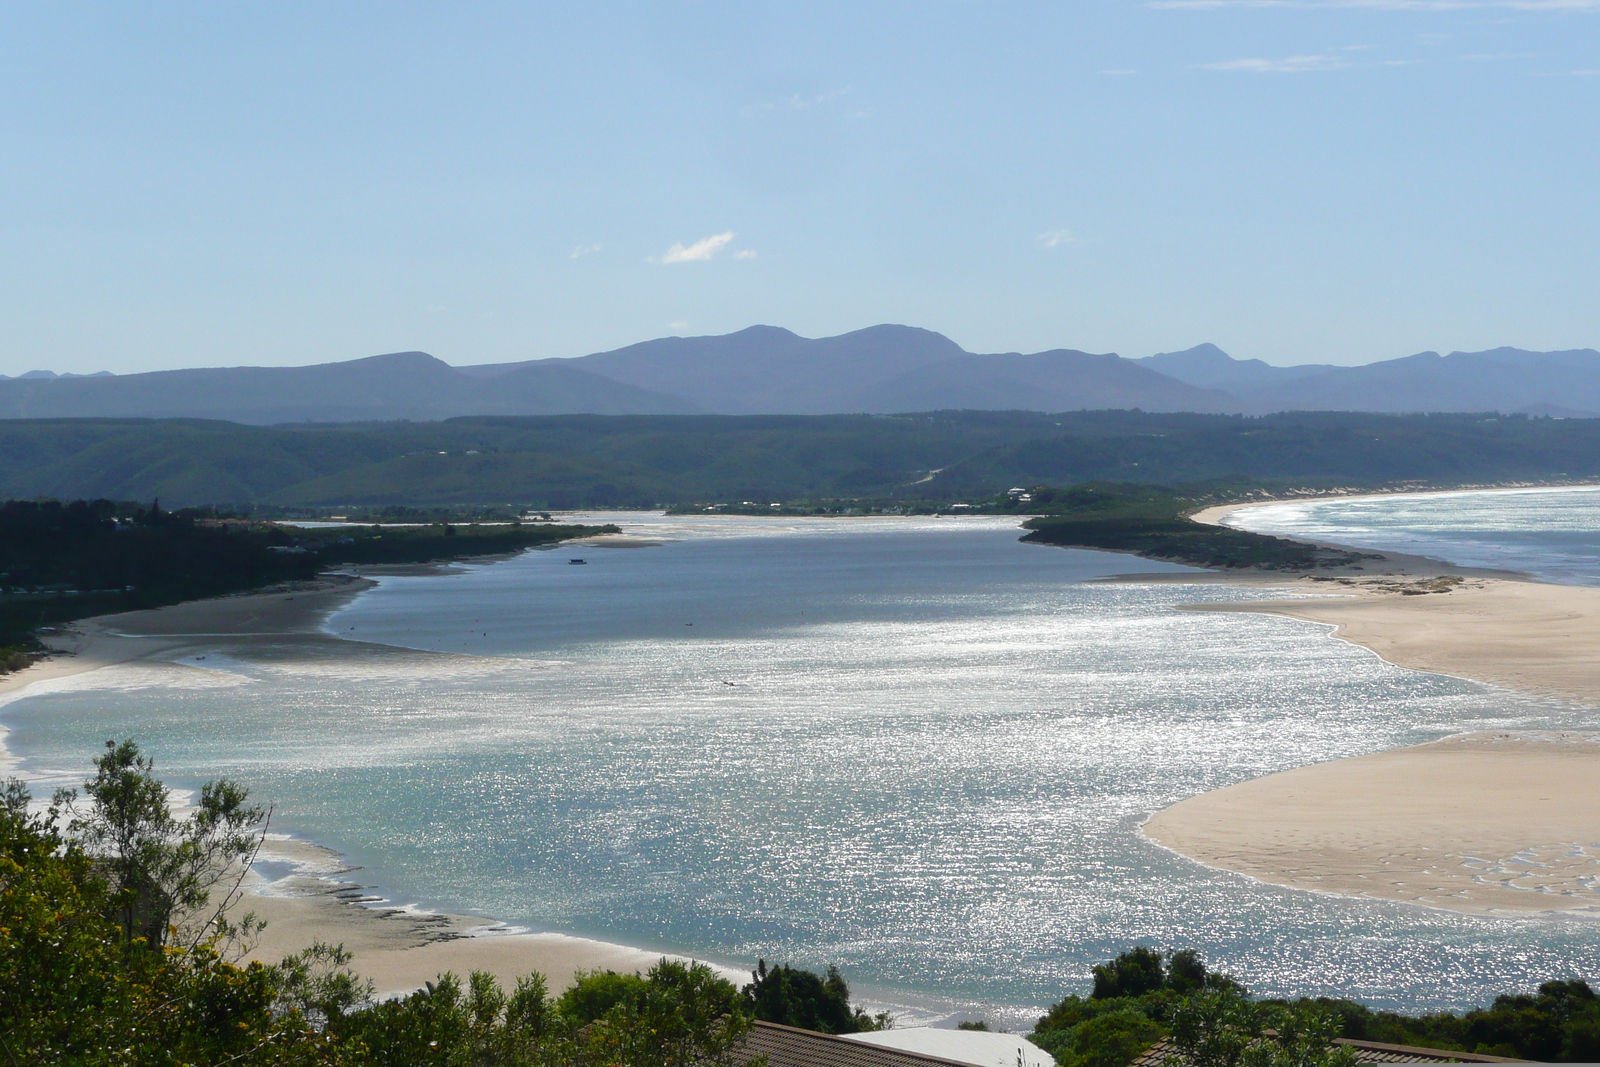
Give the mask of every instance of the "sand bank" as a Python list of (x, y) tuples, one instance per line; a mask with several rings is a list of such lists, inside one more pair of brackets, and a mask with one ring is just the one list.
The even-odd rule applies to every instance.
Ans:
[(164, 608), (93, 617), (67, 623), (40, 638), (54, 654), (23, 670), (0, 676), (0, 696), (16, 693), (38, 682), (96, 670), (109, 665), (147, 659), (174, 659), (194, 649), (210, 647), (222, 638), (235, 647), (290, 641), (305, 644), (338, 644), (340, 640), (321, 633), (318, 628), (327, 615), (376, 583), (349, 575), (332, 575), (308, 581), (286, 583), (263, 591), (188, 602)]
[[(372, 980), (380, 997), (408, 992), (448, 971), (463, 977), (476, 969), (494, 974), (507, 989), (533, 970), (545, 975), (553, 991), (567, 987), (578, 970), (610, 969), (625, 972), (647, 970), (663, 957), (661, 953), (558, 933), (518, 932), (481, 917), (436, 913), (387, 906), (359, 881), (359, 869), (346, 865), (338, 853), (309, 842), (273, 836), (264, 845), (256, 870), (275, 870), (272, 882), (255, 872), (245, 882), (246, 896), (234, 913), (252, 912), (269, 923), (249, 957), (272, 963), (319, 940), (342, 944), (355, 955), (351, 969)], [(740, 983), (749, 979), (744, 973), (718, 969)]]
[(1367, 647), (1396, 665), (1445, 674), (1600, 708), (1600, 588), (1553, 585), (1529, 581), (1447, 576), (1443, 583), (1436, 578), (1344, 577), (1321, 581), (1304, 579), (1283, 585), (1288, 591), (1339, 594), (1298, 599), (1189, 605), (1186, 610), (1275, 614), (1334, 626), (1333, 636)]
[[(1501, 735), (1473, 735), (1281, 773), (1195, 797), (1157, 814), (1145, 825), (1146, 836), (1193, 859), (1277, 884), (1419, 903), (1468, 912), (1538, 912), (1600, 906), (1600, 742)], [(1391, 662), (1590, 706), (1600, 705), (1600, 590), (1504, 579), (1341, 578), (1293, 583), (1297, 589), (1338, 590), (1344, 596), (1190, 606), (1190, 610), (1266, 612), (1333, 625), (1333, 636), (1368, 647)]]
[[(1144, 830), (1151, 839), (1202, 862), (1282, 885), (1410, 902), (1474, 913), (1522, 913), (1600, 908), (1600, 744), (1589, 738), (1480, 734), (1289, 771), (1191, 798), (1151, 817)], [(1296, 579), (1255, 578), (1296, 594), (1295, 599), (1189, 605), (1187, 610), (1268, 613), (1331, 625), (1332, 636), (1369, 648), (1391, 663), (1600, 708), (1600, 589), (1548, 584), (1387, 552), (1362, 575), (1353, 572)], [(1201, 512), (1196, 519), (1216, 522), (1238, 504)]]
[(1205, 863), (1280, 885), (1440, 907), (1463, 912), (1509, 914), (1600, 909), (1600, 744), (1586, 737), (1498, 734), (1463, 735), (1423, 745), (1291, 770), (1188, 799), (1152, 817), (1143, 830), (1152, 840)]
[[(383, 905), (379, 889), (359, 883), (359, 869), (347, 865), (339, 854), (315, 844), (274, 835), (261, 850), (262, 869), (283, 875), (271, 881), (256, 872), (247, 876), (235, 917), (251, 911), (269, 923), (250, 956), (272, 963), (316, 941), (344, 944), (354, 955), (353, 970), (373, 980), (381, 995), (410, 991), (446, 972), (490, 971), (508, 985), (516, 978), (538, 969), (556, 990), (566, 986), (576, 970), (612, 969), (628, 971), (647, 969), (662, 957), (660, 953), (556, 933), (504, 933), (502, 925), (482, 917), (436, 914)], [(337, 638), (320, 631), (327, 616), (376, 583), (362, 576), (332, 575), (257, 592), (189, 602), (169, 607), (78, 620), (43, 638), (56, 654), (19, 672), (0, 676), (0, 701), (18, 696), (35, 683), (140, 660), (169, 661), (213, 650), (252, 650), (259, 656), (431, 656), (435, 654)], [(366, 575), (448, 573), (448, 567), (422, 566), (362, 567)]]

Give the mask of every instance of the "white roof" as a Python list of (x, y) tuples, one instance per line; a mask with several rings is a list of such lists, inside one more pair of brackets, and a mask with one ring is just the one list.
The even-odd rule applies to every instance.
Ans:
[(841, 1035), (848, 1040), (943, 1058), (979, 1067), (1057, 1067), (1054, 1058), (1036, 1045), (1017, 1035), (1010, 1034), (925, 1027), (909, 1027), (902, 1029)]

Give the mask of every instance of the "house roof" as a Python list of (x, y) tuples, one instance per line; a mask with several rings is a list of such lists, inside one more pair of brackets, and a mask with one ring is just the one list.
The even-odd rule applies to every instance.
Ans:
[[(1414, 1063), (1418, 1062), (1517, 1063), (1535, 1062), (1458, 1051), (1344, 1039), (1335, 1039), (1335, 1044), (1352, 1048), (1360, 1063)], [(1181, 1061), (1177, 1052), (1168, 1039), (1156, 1043), (1132, 1061), (1129, 1067), (1176, 1067)]]
[(746, 1064), (757, 1055), (765, 1054), (769, 1067), (971, 1067), (961, 1061), (874, 1045), (816, 1032), (757, 1020), (746, 1039), (736, 1062)]
[[(735, 1061), (742, 1066), (758, 1055), (765, 1054), (769, 1067), (971, 1067), (962, 1061), (879, 1046), (779, 1024), (756, 1021)], [(1352, 1048), (1361, 1063), (1516, 1063), (1534, 1062), (1458, 1051), (1342, 1039), (1334, 1043)], [(1159, 1041), (1133, 1060), (1129, 1067), (1177, 1067), (1179, 1055), (1168, 1040)]]

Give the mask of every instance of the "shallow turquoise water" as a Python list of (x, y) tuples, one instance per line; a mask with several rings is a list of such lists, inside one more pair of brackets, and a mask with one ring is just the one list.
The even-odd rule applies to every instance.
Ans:
[(1131, 569), (1180, 570), (1120, 556), (1020, 545), (1010, 523), (986, 520), (659, 520), (630, 516), (623, 524), (667, 540), (652, 547), (557, 549), (440, 577), (389, 579), (328, 621), (328, 629), (367, 642), (342, 655), (216, 649), (202, 662), (119, 667), (68, 680), (0, 709), (27, 772), (53, 781), (72, 777), (106, 736), (138, 737), (177, 782), (233, 774), (278, 806), (278, 826), (348, 851), (389, 897), (738, 964), (762, 957), (817, 967), (833, 962), (878, 1001), (985, 1005), (1020, 1026), (1035, 1008), (1083, 986), (1090, 965), (1135, 943), (1194, 947), (1262, 992), (1335, 992), (1398, 1006), (1457, 1005), (1549, 977), (1600, 972), (1600, 927), (1583, 920), (1490, 920), (1275, 888), (1201, 867), (1145, 842), (1135, 830), (1146, 816), (1186, 795), (1282, 769), (1482, 728), (1583, 726), (1585, 714), (1391, 666), (1311, 625), (1275, 617), (1176, 612), (1178, 603), (1260, 594), (1202, 586), (1087, 582)]

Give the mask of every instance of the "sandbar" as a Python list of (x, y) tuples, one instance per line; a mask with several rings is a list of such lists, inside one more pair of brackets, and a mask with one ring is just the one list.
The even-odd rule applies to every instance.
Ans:
[[(1600, 909), (1600, 720), (1595, 735), (1473, 734), (1284, 772), (1192, 797), (1154, 815), (1143, 827), (1147, 837), (1195, 860), (1275, 884), (1420, 904), (1478, 914), (1520, 914)], [(1250, 580), (1284, 589), (1285, 600), (1186, 604), (1193, 611), (1270, 613), (1331, 626), (1330, 636), (1366, 647), (1395, 665), (1449, 675), (1585, 707), (1600, 708), (1600, 588), (1556, 585), (1387, 552), (1365, 575), (1348, 572), (1295, 578), (1257, 575)], [(1216, 522), (1235, 505), (1196, 514), (1199, 520)]]
[(1278, 885), (1416, 904), (1476, 914), (1600, 911), (1600, 744), (1587, 736), (1479, 733), (1291, 770), (1206, 793), (1159, 812), (1145, 824), (1144, 833), (1154, 841), (1201, 862)]

